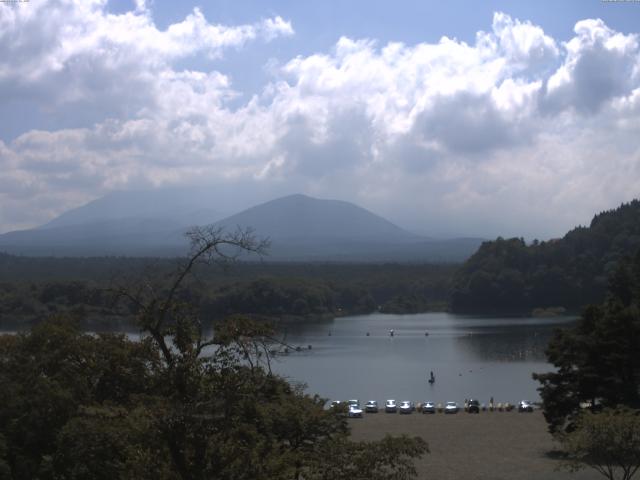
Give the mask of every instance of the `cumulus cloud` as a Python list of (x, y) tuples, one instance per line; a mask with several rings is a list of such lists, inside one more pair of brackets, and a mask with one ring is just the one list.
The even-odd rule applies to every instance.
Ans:
[[(0, 96), (7, 98), (35, 98), (43, 109), (67, 109), (69, 104), (78, 105), (82, 108), (97, 106), (103, 116), (132, 116), (156, 101), (159, 76), (166, 81), (169, 76), (176, 82), (194, 80), (187, 73), (180, 76), (173, 71), (172, 64), (179, 60), (200, 55), (213, 59), (221, 57), (226, 49), (242, 47), (249, 42), (259, 39), (269, 41), (279, 36), (288, 36), (294, 33), (291, 24), (279, 17), (265, 19), (254, 24), (227, 26), (210, 23), (199, 9), (195, 9), (185, 19), (162, 30), (155, 25), (150, 11), (144, 2), (138, 2), (135, 10), (119, 15), (106, 13), (106, 0), (54, 0), (47, 2), (33, 2), (27, 7), (8, 4), (0, 5)], [(231, 94), (223, 74), (210, 75), (204, 74), (195, 79), (200, 81), (199, 89), (207, 89), (219, 97)]]
[(58, 1), (28, 9), (0, 6), (0, 92), (22, 95), (57, 109), (70, 105), (99, 111), (99, 120), (68, 129), (28, 130), (0, 146), (1, 230), (37, 224), (68, 208), (115, 189), (215, 183), (236, 184), (238, 196), (250, 188), (281, 194), (296, 192), (351, 200), (429, 234), (555, 235), (595, 212), (636, 196), (640, 169), (640, 148), (635, 140), (640, 134), (640, 49), (637, 36), (615, 32), (598, 19), (577, 22), (573, 39), (561, 43), (531, 23), (496, 12), (490, 31), (479, 31), (473, 44), (445, 37), (434, 43), (379, 45), (374, 39), (339, 38), (331, 51), (296, 57), (271, 70), (273, 78), (263, 91), (238, 106), (232, 78), (222, 71), (178, 68), (181, 60), (198, 55), (218, 59), (227, 49), (294, 34), (292, 25), (278, 16), (242, 26), (212, 25), (198, 9), (163, 31), (157, 28), (146, 2), (138, 2), (135, 10), (119, 15), (106, 14), (104, 1), (82, 2)]
[(576, 36), (564, 44), (566, 55), (564, 63), (548, 80), (546, 102), (554, 110), (571, 107), (580, 112), (592, 113), (598, 110), (604, 103), (613, 98), (627, 96), (640, 84), (640, 61), (637, 34), (625, 35), (614, 31), (607, 27), (601, 19), (579, 21), (574, 28)]
[(497, 54), (503, 58), (519, 72), (526, 71), (536, 74), (542, 74), (549, 71), (559, 54), (559, 50), (554, 39), (546, 35), (541, 27), (533, 25), (529, 21), (522, 22), (501, 12), (494, 13), (492, 33), (486, 34), (482, 32), (477, 35), (477, 45), (491, 56)]

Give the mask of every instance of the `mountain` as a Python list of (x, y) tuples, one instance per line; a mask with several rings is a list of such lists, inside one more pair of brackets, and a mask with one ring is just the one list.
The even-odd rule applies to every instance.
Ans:
[(186, 246), (184, 231), (192, 225), (210, 224), (225, 216), (216, 208), (209, 207), (221, 203), (213, 201), (214, 195), (206, 189), (174, 189), (138, 191), (117, 191), (66, 212), (45, 224), (30, 230), (16, 231), (0, 235), (0, 250), (15, 254), (45, 256), (88, 256), (103, 255), (146, 256), (170, 256), (184, 253)]
[(336, 200), (318, 199), (299, 194), (295, 194), (270, 201), (253, 207), (217, 222), (217, 225), (230, 229), (241, 227), (252, 227), (257, 235), (270, 238), (271, 243), (267, 260), (308, 261), (342, 261), (369, 262), (394, 261), (411, 262), (415, 261), (448, 262), (461, 261), (469, 257), (478, 247), (482, 240), (475, 238), (436, 240), (414, 234), (371, 212), (352, 203)]
[(15, 231), (0, 235), (0, 251), (24, 255), (49, 256), (101, 256), (105, 255), (128, 256), (161, 256), (181, 254), (186, 246), (183, 233), (186, 225), (167, 219), (125, 218), (59, 226), (39, 227), (31, 230)]
[(117, 191), (66, 212), (38, 228), (47, 229), (75, 225), (106, 224), (110, 222), (116, 222), (113, 226), (116, 231), (120, 228), (126, 228), (126, 225), (117, 226), (117, 222), (123, 220), (128, 221), (136, 219), (141, 220), (166, 221), (183, 226), (211, 223), (223, 217), (223, 213), (216, 209), (208, 206), (220, 204), (213, 200), (213, 194), (205, 189), (176, 189), (170, 189), (139, 191)]
[(323, 261), (354, 261), (359, 262), (378, 261), (396, 261), (409, 262), (416, 261), (445, 262), (460, 261), (469, 257), (480, 245), (481, 239), (467, 238), (436, 240), (414, 234), (371, 212), (352, 203), (336, 200), (318, 199), (299, 194), (276, 199), (248, 209), (216, 223), (228, 229), (239, 227), (252, 227), (258, 236), (267, 237), (271, 240), (268, 259), (273, 260), (304, 261), (312, 260)]
[(455, 276), (451, 302), (452, 310), (458, 312), (529, 312), (535, 309), (558, 307), (576, 311), (590, 303), (600, 303), (604, 298), (608, 281), (618, 268), (627, 264), (630, 257), (640, 254), (640, 200), (634, 200), (615, 209), (603, 212), (595, 216), (588, 227), (577, 227), (559, 239), (527, 245), (522, 238), (502, 239), (483, 243), (478, 251), (468, 259)]
[(298, 242), (319, 244), (325, 241), (363, 241), (369, 243), (412, 242), (423, 240), (423, 238), (404, 230), (385, 219), (363, 208), (346, 201), (318, 199), (299, 194), (295, 194), (270, 201), (253, 207), (217, 222), (220, 225), (229, 228), (240, 226), (253, 228), (259, 235), (282, 241)]
[(184, 254), (188, 246), (184, 234), (188, 227), (197, 224), (212, 224), (232, 230), (238, 227), (252, 227), (257, 236), (270, 238), (271, 244), (266, 261), (355, 261), (360, 262), (379, 261), (462, 261), (474, 252), (480, 243), (479, 239), (434, 240), (416, 235), (363, 208), (345, 201), (317, 199), (298, 194), (275, 199), (241, 211), (222, 220), (201, 192), (192, 198), (186, 192), (175, 191), (164, 196), (158, 191), (153, 193), (133, 192), (117, 192), (67, 212), (46, 224), (34, 229), (0, 234), (0, 251), (14, 254), (48, 256), (172, 256)]

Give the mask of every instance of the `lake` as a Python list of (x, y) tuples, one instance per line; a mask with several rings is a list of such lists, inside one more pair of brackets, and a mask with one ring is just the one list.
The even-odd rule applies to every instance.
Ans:
[[(545, 372), (553, 368), (546, 362), (544, 351), (555, 327), (569, 326), (575, 322), (575, 318), (562, 317), (546, 318), (504, 318), (455, 315), (446, 313), (427, 313), (411, 315), (375, 314), (337, 318), (333, 320), (282, 326), (288, 344), (304, 347), (301, 351), (277, 357), (271, 368), (291, 381), (307, 383), (309, 393), (317, 393), (328, 399), (342, 399), (357, 398), (363, 401), (375, 398), (380, 403), (386, 399), (445, 402), (451, 400), (461, 403), (467, 398), (476, 398), (486, 404), (493, 395), (496, 402), (517, 402), (523, 399), (538, 400), (537, 383), (531, 377), (532, 372)], [(436, 380), (431, 386), (427, 381), (432, 370)]]
[[(546, 372), (553, 368), (546, 361), (544, 351), (555, 328), (574, 325), (576, 317), (531, 318), (518, 317), (463, 316), (445, 313), (425, 313), (410, 315), (375, 314), (339, 317), (331, 320), (283, 323), (279, 329), (288, 344), (302, 347), (301, 351), (277, 356), (272, 362), (272, 369), (293, 382), (306, 383), (308, 393), (316, 393), (328, 399), (342, 399), (357, 398), (363, 401), (375, 399), (382, 403), (386, 399), (445, 402), (452, 400), (461, 403), (467, 398), (476, 398), (486, 404), (493, 395), (496, 402), (517, 402), (523, 399), (538, 400), (537, 383), (531, 377), (532, 372)], [(133, 328), (125, 332), (132, 339), (140, 338)], [(432, 370), (436, 380), (432, 386), (427, 381)]]

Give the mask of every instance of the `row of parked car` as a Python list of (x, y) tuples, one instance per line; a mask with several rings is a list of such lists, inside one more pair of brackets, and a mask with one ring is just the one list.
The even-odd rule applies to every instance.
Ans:
[[(409, 414), (417, 410), (424, 414), (434, 414), (438, 411), (442, 411), (446, 414), (455, 414), (459, 412), (460, 408), (456, 402), (452, 401), (446, 402), (444, 406), (440, 405), (436, 406), (435, 402), (427, 401), (419, 403), (417, 407), (413, 401), (405, 401), (397, 402), (393, 398), (385, 401), (384, 410), (387, 413), (392, 413)], [(354, 399), (346, 402), (334, 401), (330, 404), (332, 409), (344, 408), (342, 404), (345, 404), (348, 417), (363, 417), (363, 412), (370, 413), (378, 413), (380, 409), (376, 400), (368, 400), (362, 408), (359, 401)], [(484, 405), (481, 406), (478, 400), (471, 399), (465, 402), (465, 410), (469, 413), (479, 413), (481, 409), (487, 409)], [(533, 403), (524, 399), (518, 405), (518, 411), (523, 412), (532, 412), (534, 408)]]

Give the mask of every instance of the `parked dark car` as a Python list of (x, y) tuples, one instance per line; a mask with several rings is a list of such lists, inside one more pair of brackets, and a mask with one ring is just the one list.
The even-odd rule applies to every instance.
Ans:
[(365, 405), (365, 411), (368, 413), (378, 413), (379, 410), (377, 401), (373, 400), (369, 400)]
[(480, 405), (478, 400), (472, 399), (468, 401), (468, 413), (479, 413), (480, 411)]

